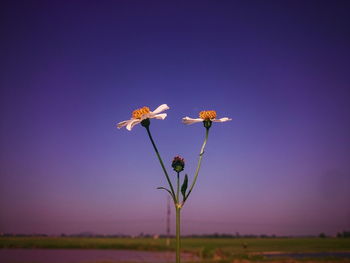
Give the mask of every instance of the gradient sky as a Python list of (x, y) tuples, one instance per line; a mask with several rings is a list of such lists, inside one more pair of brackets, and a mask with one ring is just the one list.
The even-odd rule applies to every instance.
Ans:
[(192, 179), (205, 130), (201, 124), (186, 126), (180, 122), (183, 116), (197, 117), (200, 110), (216, 110), (219, 117), (231, 117), (234, 121), (213, 125), (196, 187), (183, 210), (183, 234), (223, 232), (228, 233), (294, 235), (326, 233), (331, 234), (350, 228), (350, 6), (348, 1), (294, 1), (9, 1), (1, 5), (1, 36), (0, 85), (1, 89), (0, 170), (0, 232), (66, 234), (87, 231), (110, 234), (165, 233), (166, 193), (155, 188), (167, 184), (144, 128), (139, 125), (130, 132), (116, 129), (116, 123), (130, 118), (132, 110), (144, 106), (154, 109), (162, 103), (169, 104), (168, 117), (163, 121), (155, 120), (150, 124), (154, 137), (169, 171), (172, 158), (179, 153), (186, 159), (186, 171)]

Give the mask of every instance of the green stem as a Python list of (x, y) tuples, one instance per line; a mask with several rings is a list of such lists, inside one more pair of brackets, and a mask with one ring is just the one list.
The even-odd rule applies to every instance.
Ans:
[(179, 200), (180, 196), (179, 198), (180, 187), (179, 172), (177, 172), (177, 189), (176, 202), (179, 203)]
[(198, 164), (196, 170), (194, 179), (192, 183), (189, 191), (183, 201), (183, 204), (186, 201), (192, 191), (197, 179), (201, 164), (201, 163), (203, 156), (205, 147), (208, 139), (209, 129), (211, 127), (207, 128), (206, 127), (206, 132), (205, 139), (201, 148), (201, 150), (199, 156)]
[(165, 167), (163, 163), (162, 159), (156, 146), (151, 134), (150, 130), (148, 126), (144, 127), (146, 128), (147, 132), (152, 144), (158, 158), (162, 168), (167, 180), (169, 185), (171, 189), (172, 196), (174, 201), (174, 203), (176, 203), (176, 199), (174, 190), (171, 182)]
[(180, 214), (181, 208), (177, 206), (176, 207), (176, 263), (180, 263), (181, 259), (180, 250), (181, 245), (180, 242)]

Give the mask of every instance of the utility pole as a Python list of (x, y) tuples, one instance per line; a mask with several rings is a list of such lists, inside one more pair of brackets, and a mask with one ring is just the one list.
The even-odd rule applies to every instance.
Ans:
[(167, 236), (166, 241), (166, 245), (169, 246), (170, 244), (170, 196), (167, 196), (167, 211), (166, 228), (166, 234)]

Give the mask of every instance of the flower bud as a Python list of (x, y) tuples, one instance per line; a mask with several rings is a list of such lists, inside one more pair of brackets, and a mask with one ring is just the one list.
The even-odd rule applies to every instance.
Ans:
[(211, 127), (212, 123), (212, 121), (210, 120), (204, 120), (203, 123), (204, 127), (208, 129)]
[(172, 166), (175, 172), (179, 173), (184, 170), (185, 164), (184, 159), (179, 156), (175, 156), (172, 162)]

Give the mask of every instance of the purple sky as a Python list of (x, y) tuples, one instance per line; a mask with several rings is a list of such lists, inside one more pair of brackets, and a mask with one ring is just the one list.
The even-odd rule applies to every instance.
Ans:
[(144, 106), (153, 109), (164, 103), (169, 105), (168, 116), (164, 121), (152, 120), (151, 129), (169, 171), (172, 158), (179, 153), (186, 159), (186, 171), (192, 180), (205, 130), (201, 124), (186, 126), (180, 122), (183, 116), (197, 117), (200, 110), (216, 110), (219, 117), (233, 117), (233, 122), (215, 124), (212, 128), (197, 185), (183, 211), (183, 233), (239, 232), (243, 234), (316, 234), (323, 232), (330, 234), (350, 228), (350, 8), (349, 1), (292, 1), (21, 1), (9, 1), (1, 6), (1, 34), (0, 85), (1, 89), (0, 170), (0, 232), (43, 233), (55, 234), (88, 231), (111, 234), (165, 233), (166, 193), (155, 188), (167, 184), (144, 128), (139, 125), (131, 131), (115, 129), (115, 123), (130, 118), (132, 110)]

